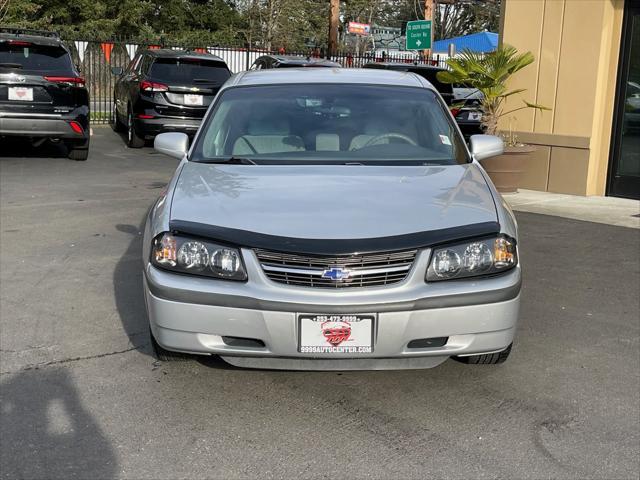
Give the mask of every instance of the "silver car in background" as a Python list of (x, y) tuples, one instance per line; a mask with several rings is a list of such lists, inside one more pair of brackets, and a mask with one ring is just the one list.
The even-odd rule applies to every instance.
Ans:
[(181, 160), (166, 190), (149, 212), (144, 234), (144, 291), (153, 345), (160, 360), (180, 358), (186, 354), (215, 355), (238, 367), (321, 370), (429, 368), (451, 357), (467, 363), (501, 363), (510, 352), (519, 312), (521, 279), (515, 218), (477, 161), (503, 152), (502, 142), (494, 136), (471, 136), (469, 149), (441, 97), (426, 80), (412, 73), (343, 69), (288, 69), (247, 72), (235, 75), (220, 90), (190, 148), (185, 134), (169, 133), (156, 136), (155, 149)]

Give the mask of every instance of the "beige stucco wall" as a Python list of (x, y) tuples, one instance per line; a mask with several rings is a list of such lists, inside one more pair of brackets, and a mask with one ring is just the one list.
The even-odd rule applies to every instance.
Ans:
[(507, 110), (521, 106), (523, 99), (550, 107), (551, 111), (522, 110), (501, 121), (500, 128), (515, 130), (522, 141), (539, 145), (538, 151), (528, 162), (522, 187), (555, 192), (588, 195), (601, 195), (605, 193), (616, 79), (623, 14), (624, 0), (504, 0), (501, 30), (501, 41), (512, 45), (521, 51), (532, 51), (537, 61), (516, 74), (509, 83), (510, 88), (526, 88), (527, 92), (511, 97), (506, 106)]

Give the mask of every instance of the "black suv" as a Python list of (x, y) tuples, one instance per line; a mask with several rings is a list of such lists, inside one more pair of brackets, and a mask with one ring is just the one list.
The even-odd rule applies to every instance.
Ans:
[(74, 65), (69, 50), (61, 41), (57, 33), (20, 29), (0, 28), (0, 137), (18, 136), (31, 138), (36, 143), (46, 139), (65, 142), (69, 158), (76, 160), (87, 160), (90, 139), (89, 118), (89, 97), (85, 82)]
[(446, 71), (446, 69), (440, 67), (422, 64), (393, 62), (372, 62), (364, 65), (364, 68), (383, 69), (411, 72), (415, 73), (429, 81), (440, 94), (450, 108), (452, 114), (465, 137), (482, 132), (481, 125), (482, 112), (479, 106), (479, 100), (472, 95), (468, 98), (464, 97), (469, 94), (468, 89), (459, 89), (454, 85), (440, 82), (437, 78), (437, 72)]
[(181, 132), (191, 135), (195, 134), (207, 109), (221, 86), (232, 74), (222, 58), (209, 54), (192, 52), (186, 50), (148, 49), (138, 53), (125, 70), (118, 67), (112, 68), (112, 72), (120, 77), (116, 81), (114, 92), (114, 130), (127, 132), (127, 143), (129, 147), (138, 148), (144, 146), (145, 140), (164, 132)]
[(291, 55), (265, 55), (256, 59), (251, 68), (252, 70), (282, 68), (293, 68), (316, 67), (340, 68), (341, 64), (326, 59)]

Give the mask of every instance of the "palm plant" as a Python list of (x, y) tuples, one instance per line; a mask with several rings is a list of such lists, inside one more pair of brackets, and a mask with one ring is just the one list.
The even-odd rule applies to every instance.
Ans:
[(533, 108), (542, 111), (550, 108), (524, 101), (525, 105), (508, 111), (504, 111), (504, 104), (506, 99), (511, 96), (525, 91), (525, 89), (508, 90), (506, 83), (513, 74), (532, 63), (534, 59), (533, 53), (529, 52), (519, 54), (513, 46), (503, 44), (495, 51), (488, 54), (482, 54), (466, 50), (457, 58), (451, 58), (446, 61), (451, 70), (439, 72), (437, 76), (438, 80), (444, 83), (461, 84), (478, 89), (483, 95), (481, 102), (483, 113), (481, 122), (487, 134), (495, 135), (498, 128), (498, 120), (502, 117), (522, 109)]

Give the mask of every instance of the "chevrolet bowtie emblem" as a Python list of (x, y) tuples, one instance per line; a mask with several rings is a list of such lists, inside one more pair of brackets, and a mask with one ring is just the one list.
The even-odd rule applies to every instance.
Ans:
[(334, 281), (339, 281), (347, 279), (351, 274), (351, 270), (345, 269), (338, 267), (332, 267), (324, 270), (322, 274), (322, 278), (330, 279)]

